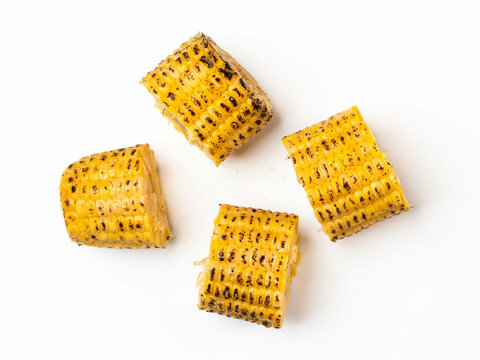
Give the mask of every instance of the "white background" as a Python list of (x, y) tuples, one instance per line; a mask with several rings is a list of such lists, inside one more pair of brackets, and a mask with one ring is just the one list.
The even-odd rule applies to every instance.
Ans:
[[(0, 169), (0, 359), (282, 359), (287, 357), (333, 359), (480, 359), (480, 271), (478, 139), (480, 127), (479, 22), (475, 1), (336, 1), (272, 3), (241, 1), (169, 1), (149, 2), (53, 1), (1, 1), (0, 6), (0, 143), (2, 154)], [(397, 171), (413, 210), (334, 244), (321, 231), (280, 140), (284, 136), (354, 105), (358, 106)], [(197, 310), (196, 268), (192, 262), (207, 256), (213, 221), (220, 202), (296, 213), (300, 216), (301, 247), (304, 257), (293, 284), (290, 306), (282, 330), (275, 330)], [(218, 168), (170, 126), (153, 105), (153, 99), (138, 81), (170, 52), (198, 31), (204, 32), (235, 57), (259, 82), (273, 102), (275, 116), (268, 126)], [(112, 250), (76, 246), (67, 236), (59, 203), (58, 183), (64, 167), (86, 154), (147, 142), (155, 149), (174, 238), (164, 250)]]

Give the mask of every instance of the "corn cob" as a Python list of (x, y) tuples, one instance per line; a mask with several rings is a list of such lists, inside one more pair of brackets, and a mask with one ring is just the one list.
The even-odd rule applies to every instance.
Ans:
[(296, 273), (298, 234), (298, 219), (296, 215), (220, 204), (220, 210), (214, 222), (214, 230), (211, 240), (209, 257), (200, 262), (205, 268), (200, 274), (196, 285), (200, 285), (198, 308), (204, 310), (257, 323), (269, 327), (281, 328), (289, 300), (291, 279)]
[(283, 138), (283, 142), (288, 151), (299, 182), (303, 185), (318, 220), (321, 224), (324, 232), (334, 241), (353, 234), (381, 220), (408, 210), (410, 207), (402, 191), (398, 178), (386, 157), (378, 148), (374, 138), (356, 106), (326, 120)]
[(154, 153), (147, 144), (95, 154), (83, 158), (69, 166), (63, 173), (60, 184), (60, 198), (67, 230), (69, 235), (73, 241), (80, 245), (88, 245), (100, 247), (125, 248), (138, 248), (165, 247), (168, 239), (171, 235), (167, 221), (165, 203), (162, 195), (156, 170), (156, 163)]
[(217, 166), (234, 151), (247, 142), (252, 136), (260, 131), (272, 117), (272, 107), (268, 98), (253, 77), (226, 52), (219, 47), (211, 38), (199, 33), (183, 44), (142, 79), (142, 83), (156, 100), (156, 105), (173, 124), (178, 131), (182, 132), (189, 142), (199, 147)]

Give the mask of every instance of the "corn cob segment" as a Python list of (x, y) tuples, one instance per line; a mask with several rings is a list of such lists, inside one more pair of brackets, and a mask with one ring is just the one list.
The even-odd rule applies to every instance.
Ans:
[(399, 180), (386, 156), (378, 148), (372, 133), (360, 114), (359, 109), (355, 106), (326, 120), (283, 138), (283, 142), (289, 154), (299, 182), (304, 188), (318, 220), (321, 224), (324, 232), (334, 241), (353, 234), (384, 219), (408, 210), (410, 207), (402, 191)]
[(166, 215), (165, 202), (161, 192), (159, 181), (156, 170), (155, 154), (147, 144), (95, 154), (83, 158), (69, 166), (62, 175), (60, 185), (60, 198), (67, 230), (71, 239), (79, 245), (89, 245), (99, 247), (124, 248), (138, 248), (165, 247), (168, 239), (171, 235)]
[(197, 283), (200, 287), (198, 308), (204, 310), (257, 323), (269, 327), (281, 328), (289, 300), (291, 280), (296, 273), (298, 237), (298, 219), (296, 215), (228, 205), (220, 205), (220, 210), (214, 222), (214, 229), (211, 241), (209, 257), (200, 262), (204, 268), (200, 275)]
[(142, 79), (142, 83), (156, 100), (156, 105), (173, 124), (178, 131), (182, 132), (189, 142), (199, 147), (217, 166), (234, 151), (240, 147), (263, 128), (272, 117), (272, 107), (268, 98), (253, 77), (209, 37), (199, 33), (183, 44)]

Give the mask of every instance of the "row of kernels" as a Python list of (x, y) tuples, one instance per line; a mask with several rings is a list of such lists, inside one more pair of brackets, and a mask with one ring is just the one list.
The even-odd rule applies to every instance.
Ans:
[(394, 192), (382, 199), (378, 200), (364, 208), (359, 209), (348, 214), (349, 215), (341, 216), (337, 215), (332, 217), (330, 215), (326, 221), (324, 213), (320, 216), (321, 212), (318, 208), (316, 212), (323, 222), (330, 220), (330, 221), (324, 225), (328, 233), (333, 233), (340, 232), (351, 227), (359, 224), (377, 216), (379, 216), (391, 209), (397, 206), (402, 206), (403, 200), (398, 190)]
[(110, 216), (142, 214), (148, 210), (156, 207), (155, 201), (148, 195), (142, 195), (140, 196), (133, 196), (121, 199), (119, 198), (113, 198), (106, 200), (100, 199), (94, 200), (90, 200), (76, 199), (78, 200), (68, 199), (64, 201), (65, 206), (63, 207), (66, 213), (69, 212), (75, 212), (78, 217)]
[(83, 223), (79, 223), (75, 224), (68, 224), (67, 229), (69, 233), (75, 241), (99, 241), (97, 242), (106, 241), (115, 243), (132, 242), (138, 242), (136, 243), (147, 242), (152, 240), (153, 236), (152, 232), (148, 231), (137, 232), (133, 231), (123, 232), (103, 232), (89, 233), (89, 224)]
[(273, 269), (276, 262), (277, 255), (275, 250), (271, 251), (254, 247), (253, 248), (245, 246), (241, 247), (231, 244), (227, 246), (223, 246), (220, 244), (212, 242), (209, 258), (213, 261), (216, 261), (235, 264), (236, 263), (245, 265), (254, 268)]
[[(408, 205), (402, 201), (402, 202), (395, 205), (390, 206), (386, 211), (379, 213), (372, 217), (367, 218), (366, 220), (359, 223), (355, 225), (353, 225), (349, 228), (337, 233), (333, 236), (332, 240), (334, 241), (342, 237), (350, 235), (359, 231), (383, 219), (389, 218), (404, 211), (408, 210)], [(397, 193), (396, 195), (401, 196)], [(332, 229), (332, 227), (329, 228)]]
[[(225, 243), (229, 243), (234, 245), (239, 248), (243, 246), (254, 246), (264, 249), (270, 249), (281, 252), (284, 251), (288, 251), (290, 245), (290, 241), (296, 233), (297, 229), (295, 224), (292, 230), (288, 229), (289, 233), (285, 232), (266, 232), (261, 230), (257, 230), (253, 228), (233, 228), (227, 227), (218, 229), (214, 238), (220, 240)], [(226, 225), (218, 225), (222, 227)]]
[(107, 180), (103, 180), (79, 182), (72, 182), (69, 186), (69, 190), (71, 198), (75, 198), (96, 199), (94, 198), (106, 199), (110, 197), (114, 197), (146, 194), (151, 192), (151, 184), (149, 180), (144, 177), (135, 177), (131, 178), (127, 177), (128, 178), (120, 178)]
[(75, 223), (78, 227), (78, 231), (83, 231), (87, 233), (99, 233), (104, 232), (117, 233), (131, 231), (141, 232), (146, 231), (152, 231), (152, 219), (148, 214), (143, 216), (118, 216), (100, 217), (76, 219), (70, 223)]
[(284, 290), (285, 282), (285, 277), (281, 274), (270, 271), (260, 269), (256, 269), (236, 264), (231, 265), (223, 264), (216, 262), (212, 262), (206, 272), (207, 280), (222, 282), (227, 281), (238, 284), (242, 286), (253, 287), (261, 287), (267, 289), (282, 291)]
[(296, 230), (296, 224), (294, 215), (279, 213), (263, 212), (259, 212), (255, 215), (252, 215), (246, 212), (236, 212), (232, 213), (223, 213), (218, 222), (223, 225), (229, 225), (244, 231), (249, 230), (256, 230), (260, 228), (265, 232), (293, 234)]
[[(316, 161), (315, 166), (309, 161), (300, 160), (300, 162), (296, 167), (301, 169), (304, 173), (303, 176), (310, 175), (310, 180), (306, 183), (321, 183), (326, 180), (333, 180), (346, 173), (353, 174), (357, 173), (363, 178), (368, 178), (373, 179), (381, 176), (385, 176), (386, 171), (389, 167), (385, 161), (385, 160), (379, 157), (374, 158), (369, 161), (359, 158), (356, 152), (344, 155), (342, 157), (333, 159), (323, 159)], [(347, 161), (349, 165), (345, 165)]]
[(201, 295), (199, 306), (200, 308), (210, 312), (214, 312), (241, 319), (261, 324), (267, 327), (280, 327), (282, 322), (283, 314), (282, 310), (276, 310), (259, 306), (252, 306), (247, 303), (239, 301), (231, 300), (215, 299), (214, 297), (206, 295)]
[(233, 283), (205, 282), (202, 292), (207, 295), (211, 295), (217, 298), (222, 298), (226, 300), (232, 299), (233, 300), (239, 300), (243, 302), (247, 302), (251, 305), (261, 305), (278, 310), (283, 306), (284, 295), (281, 291), (268, 290), (263, 288), (249, 287), (243, 286)]
[[(391, 197), (393, 193), (388, 195), (384, 188), (380, 184), (379, 182), (374, 182), (371, 187), (366, 187), (361, 191), (356, 191), (355, 194), (342, 198), (335, 202), (321, 206), (316, 206), (316, 212), (322, 221), (331, 220), (344, 214), (348, 214), (359, 209), (364, 208), (367, 204), (371, 204), (372, 202), (377, 210), (388, 207), (393, 202)], [(373, 187), (377, 191), (372, 191)], [(377, 189), (382, 189), (381, 191)]]
[(305, 190), (312, 204), (318, 205), (318, 203), (324, 205), (338, 199), (339, 202), (346, 198), (348, 199), (348, 205), (361, 206), (364, 201), (369, 200), (380, 199), (393, 188), (398, 187), (398, 181), (392, 179), (391, 175), (380, 179), (366, 176), (366, 173), (359, 170), (360, 176), (355, 176), (355, 173), (350, 174), (350, 177), (343, 175), (331, 182), (326, 182), (309, 187)]

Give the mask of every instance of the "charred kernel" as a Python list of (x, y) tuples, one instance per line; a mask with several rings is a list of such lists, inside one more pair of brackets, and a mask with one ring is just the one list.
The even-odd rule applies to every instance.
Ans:
[(227, 112), (229, 112), (230, 108), (226, 105), (223, 103), (221, 103), (220, 106)]
[(206, 64), (208, 68), (212, 68), (213, 66), (213, 65), (212, 61), (204, 56), (203, 55), (200, 59), (200, 61)]
[(223, 75), (229, 80), (231, 80), (233, 76), (233, 74), (230, 70), (224, 69), (219, 69), (219, 72)]

